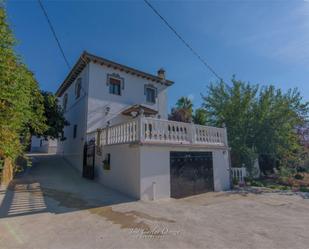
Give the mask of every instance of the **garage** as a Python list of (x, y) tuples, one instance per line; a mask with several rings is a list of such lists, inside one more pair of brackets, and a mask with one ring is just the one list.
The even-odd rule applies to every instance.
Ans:
[(171, 194), (171, 198), (180, 198), (192, 195), (200, 194), (206, 192), (210, 191), (214, 191), (213, 168), (213, 159), (212, 152), (194, 152), (172, 151), (170, 154), (170, 172)]

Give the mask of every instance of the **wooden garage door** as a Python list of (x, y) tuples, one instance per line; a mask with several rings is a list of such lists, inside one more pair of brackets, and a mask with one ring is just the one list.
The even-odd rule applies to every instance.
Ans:
[(170, 171), (171, 193), (171, 197), (176, 198), (180, 198), (188, 196), (202, 193), (214, 190), (213, 175), (213, 167), (212, 152), (170, 152)]

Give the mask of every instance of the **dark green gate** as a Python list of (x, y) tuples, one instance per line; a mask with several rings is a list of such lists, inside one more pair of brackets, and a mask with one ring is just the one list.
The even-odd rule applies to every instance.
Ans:
[(84, 145), (83, 162), (83, 177), (90, 179), (94, 179), (94, 174), (95, 156), (95, 142), (96, 141), (92, 140), (88, 142), (87, 141)]

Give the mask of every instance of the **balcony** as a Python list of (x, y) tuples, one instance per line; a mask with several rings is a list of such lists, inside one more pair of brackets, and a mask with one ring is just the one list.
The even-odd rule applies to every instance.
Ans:
[(193, 124), (146, 117), (139, 117), (127, 122), (108, 127), (98, 130), (97, 136), (98, 145), (106, 145), (123, 144), (136, 143), (141, 144), (174, 145), (188, 145), (203, 146), (224, 147), (228, 147), (226, 129), (214, 127), (197, 125)]

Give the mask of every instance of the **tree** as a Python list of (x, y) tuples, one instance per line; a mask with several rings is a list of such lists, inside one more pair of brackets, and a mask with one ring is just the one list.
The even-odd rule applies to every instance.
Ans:
[(56, 96), (52, 93), (51, 92), (41, 91), (44, 101), (44, 115), (46, 120), (45, 125), (46, 123), (47, 129), (43, 132), (37, 132), (33, 131), (32, 134), (38, 136), (42, 136), (46, 139), (49, 138), (53, 139), (62, 138), (62, 132), (64, 128), (64, 126), (69, 125), (68, 121), (64, 118), (64, 113), (58, 102), (58, 100)]
[(169, 116), (169, 119), (172, 120), (182, 122), (186, 122), (188, 123), (192, 121), (192, 117), (193, 107), (192, 101), (189, 98), (185, 97), (181, 97), (176, 103), (176, 107), (172, 108), (171, 113)]
[(238, 81), (234, 78), (232, 78), (232, 86), (229, 86), (223, 82), (219, 82), (218, 84), (210, 84), (208, 88), (207, 95), (203, 96), (204, 101), (203, 106), (207, 114), (208, 120), (211, 125), (222, 127), (224, 123), (228, 130), (228, 136), (229, 144), (232, 148), (231, 155), (233, 165), (241, 165), (244, 163), (247, 165), (251, 165), (255, 155), (254, 145), (252, 142), (252, 135), (253, 131), (252, 122), (252, 105), (255, 101), (256, 95), (258, 90), (258, 86)]
[[(297, 131), (297, 127), (303, 125), (307, 117), (308, 111), (308, 103), (303, 103), (302, 98), (297, 89), (291, 89), (284, 93), (279, 89), (276, 90), (274, 86), (271, 86), (262, 88), (258, 99), (253, 107), (254, 119), (253, 125), (255, 130), (254, 139), (257, 150), (264, 158), (266, 157), (272, 159), (274, 166), (277, 162), (283, 165), (295, 167), (300, 163), (301, 155), (303, 152), (303, 147), (300, 142), (300, 138), (296, 131)], [(263, 168), (264, 170), (268, 169), (266, 163)]]
[(300, 93), (295, 89), (289, 90), (286, 94), (272, 86), (260, 88), (258, 85), (254, 85), (237, 80), (233, 77), (231, 86), (221, 82), (217, 84), (210, 84), (207, 93), (203, 98), (204, 102), (203, 104), (209, 121), (212, 125), (219, 126), (225, 123), (227, 127), (229, 144), (232, 149), (232, 163), (237, 166), (245, 163), (248, 167), (252, 166), (254, 160), (258, 155), (263, 156), (272, 157), (274, 162), (284, 165), (295, 163), (298, 153), (301, 149), (298, 137), (294, 128), (303, 123), (307, 117), (308, 111), (308, 103), (303, 103)]
[[(6, 14), (4, 9), (0, 4), (0, 92), (0, 161), (8, 163), (0, 165), (0, 172), (3, 167), (7, 172), (11, 172), (8, 177), (11, 178), (13, 170), (12, 165), (17, 156), (23, 153), (23, 141), (29, 139), (31, 130), (41, 134), (46, 129), (44, 113), (43, 98), (40, 93), (38, 85), (33, 75), (22, 62), (19, 57), (15, 54), (14, 50), (15, 40), (9, 27), (6, 21)], [(5, 168), (7, 164), (9, 168)]]
[(199, 108), (194, 111), (193, 120), (194, 123), (200, 125), (206, 125), (207, 121), (207, 116), (206, 112), (203, 108)]

